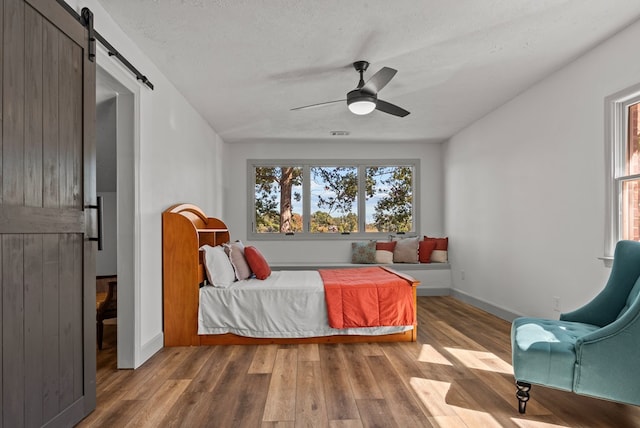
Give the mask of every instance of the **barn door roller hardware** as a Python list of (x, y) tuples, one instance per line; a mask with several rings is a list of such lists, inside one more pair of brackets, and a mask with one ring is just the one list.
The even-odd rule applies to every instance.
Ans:
[(144, 75), (123, 56), (102, 36), (96, 31), (93, 25), (93, 14), (89, 8), (85, 7), (81, 10), (81, 15), (78, 15), (72, 7), (67, 4), (64, 0), (56, 0), (60, 5), (80, 23), (87, 28), (89, 35), (89, 43), (88, 52), (89, 60), (93, 62), (95, 61), (96, 54), (95, 43), (97, 39), (108, 51), (109, 56), (114, 56), (127, 68), (135, 75), (138, 80), (153, 90), (154, 86), (145, 75)]

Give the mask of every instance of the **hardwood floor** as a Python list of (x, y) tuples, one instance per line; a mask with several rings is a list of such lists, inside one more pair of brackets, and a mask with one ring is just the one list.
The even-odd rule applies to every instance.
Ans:
[(510, 324), (487, 313), (449, 297), (418, 297), (419, 341), (415, 343), (385, 344), (285, 345), (186, 347), (164, 348), (137, 370), (116, 370), (114, 326), (105, 326), (105, 350), (98, 352), (97, 409), (78, 427), (411, 427), (511, 427), (534, 428), (573, 427), (640, 427), (640, 407), (619, 404), (535, 386), (525, 416), (518, 414), (514, 383), (510, 362)]

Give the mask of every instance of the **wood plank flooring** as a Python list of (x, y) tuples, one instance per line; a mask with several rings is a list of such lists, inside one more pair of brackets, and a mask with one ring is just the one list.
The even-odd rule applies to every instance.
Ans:
[(105, 325), (104, 350), (98, 353), (97, 392), (97, 409), (78, 427), (456, 427), (509, 427), (532, 428), (581, 427), (640, 427), (640, 407), (619, 404), (535, 386), (524, 417), (518, 413), (511, 364), (509, 323), (450, 297), (418, 297), (419, 339), (417, 343), (382, 344), (285, 345), (186, 347), (164, 348), (137, 370), (115, 370), (115, 326)]

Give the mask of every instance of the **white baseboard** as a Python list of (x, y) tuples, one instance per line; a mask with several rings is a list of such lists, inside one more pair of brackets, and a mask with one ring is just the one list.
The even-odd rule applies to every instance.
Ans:
[(447, 296), (451, 294), (451, 289), (448, 287), (431, 288), (423, 287), (417, 287), (416, 292), (417, 296)]
[(450, 295), (463, 302), (470, 304), (494, 315), (510, 322), (519, 317), (524, 316), (509, 310), (469, 295), (469, 294), (463, 292), (455, 289), (451, 289)]
[(145, 362), (161, 349), (163, 348), (164, 344), (164, 336), (162, 331), (160, 333), (147, 342), (141, 346), (140, 351), (140, 357), (136, 368), (143, 364)]

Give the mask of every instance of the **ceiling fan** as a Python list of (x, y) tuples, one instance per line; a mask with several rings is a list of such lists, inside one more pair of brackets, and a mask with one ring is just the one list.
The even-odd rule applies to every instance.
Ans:
[(375, 109), (396, 116), (402, 117), (407, 116), (410, 112), (388, 102), (378, 99), (378, 92), (385, 87), (398, 71), (388, 67), (384, 67), (376, 73), (365, 83), (363, 79), (363, 74), (369, 66), (369, 62), (365, 61), (357, 61), (353, 63), (355, 69), (360, 75), (360, 79), (357, 87), (346, 94), (348, 98), (304, 106), (291, 109), (292, 110), (297, 110), (313, 108), (346, 101), (350, 111), (358, 115), (365, 115), (370, 113)]

